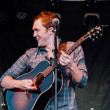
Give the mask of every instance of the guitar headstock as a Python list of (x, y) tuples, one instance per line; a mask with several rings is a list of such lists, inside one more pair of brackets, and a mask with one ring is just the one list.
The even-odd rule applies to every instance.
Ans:
[(89, 31), (87, 32), (88, 33), (83, 36), (85, 41), (87, 39), (89, 38), (92, 39), (93, 42), (94, 40), (100, 38), (98, 37), (102, 37), (102, 33), (104, 28), (108, 27), (108, 25), (104, 25), (100, 26), (97, 26)]

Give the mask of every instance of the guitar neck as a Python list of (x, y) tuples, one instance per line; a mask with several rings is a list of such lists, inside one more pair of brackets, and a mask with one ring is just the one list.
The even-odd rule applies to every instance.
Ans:
[(85, 40), (84, 36), (85, 38), (85, 35), (83, 36), (75, 42), (76, 43), (72, 45), (66, 52), (66, 54), (70, 55), (81, 43)]
[(53, 62), (52, 65), (51, 65), (42, 72), (44, 76), (44, 78), (48, 76), (49, 75), (52, 70), (53, 72), (54, 67), (55, 69)]

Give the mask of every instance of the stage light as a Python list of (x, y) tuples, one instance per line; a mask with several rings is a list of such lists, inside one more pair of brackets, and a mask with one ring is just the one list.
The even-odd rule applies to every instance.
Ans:
[(86, 13), (84, 16), (83, 24), (88, 26), (89, 30), (97, 25), (100, 25), (100, 15), (97, 13)]

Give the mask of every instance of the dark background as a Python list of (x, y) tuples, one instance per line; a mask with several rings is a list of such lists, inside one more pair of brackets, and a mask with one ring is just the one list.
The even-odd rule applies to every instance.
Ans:
[[(42, 11), (47, 10), (59, 13), (61, 14), (61, 27), (59, 35), (62, 39), (62, 41), (66, 42), (67, 41), (76, 41), (82, 36), (88, 32), (89, 30), (97, 25), (110, 25), (110, 1), (108, 0), (91, 0), (77, 1), (44, 0), (25, 0), (27, 1), (19, 0), (1, 0), (0, 3), (0, 76), (28, 49), (34, 47), (38, 46), (37, 45), (35, 38), (33, 38), (33, 30), (32, 32), (33, 19), (36, 15)], [(109, 95), (110, 87), (110, 66), (109, 68), (110, 62), (110, 42), (109, 44), (110, 36), (110, 32), (109, 28), (103, 30), (103, 36), (92, 42), (91, 39), (84, 42), (82, 45), (85, 55), (85, 59), (88, 71), (88, 77), (89, 75), (88, 83), (87, 87), (83, 88), (84, 89), (76, 88), (76, 94), (78, 106), (79, 110), (90, 110), (90, 108), (94, 108), (96, 110), (110, 110), (110, 93)], [(2, 97), (1, 95), (0, 102), (1, 102)]]

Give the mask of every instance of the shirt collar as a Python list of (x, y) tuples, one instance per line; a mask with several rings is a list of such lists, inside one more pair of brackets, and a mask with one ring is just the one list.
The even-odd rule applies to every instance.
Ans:
[[(40, 52), (43, 56), (46, 52), (47, 54), (47, 49), (46, 51), (44, 47), (38, 47), (38, 55)], [(61, 42), (61, 38), (59, 38), (59, 45)]]
[(40, 52), (43, 56), (46, 52), (47, 54), (47, 50), (44, 49), (44, 47), (38, 47), (38, 55)]

